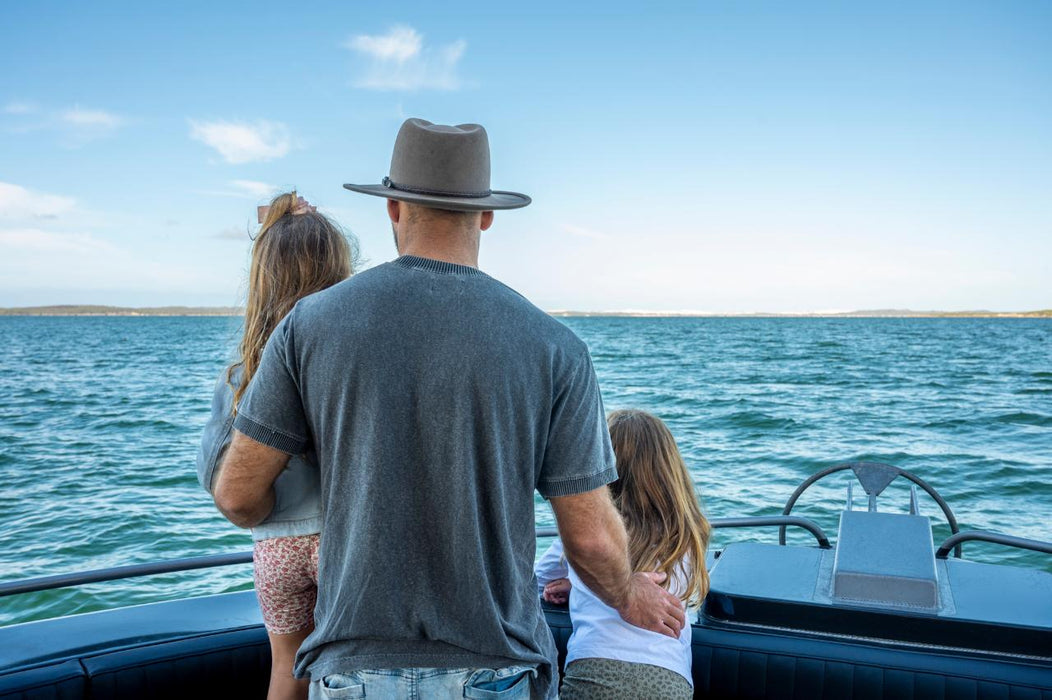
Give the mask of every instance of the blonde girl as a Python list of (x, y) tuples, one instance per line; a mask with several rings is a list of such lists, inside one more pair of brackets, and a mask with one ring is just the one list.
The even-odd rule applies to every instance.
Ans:
[[(711, 528), (699, 508), (692, 480), (670, 431), (659, 418), (639, 410), (621, 410), (609, 414), (608, 423), (617, 463), (618, 480), (610, 486), (614, 502), (623, 518), (628, 536), (630, 561), (635, 572), (659, 572), (667, 575), (664, 585), (688, 606), (698, 606), (708, 591), (708, 575), (704, 563)], [(692, 698), (691, 657), (691, 627), (687, 624), (676, 639), (633, 626), (622, 619), (616, 610), (603, 603), (580, 579), (564, 558), (561, 542), (557, 539), (536, 565), (535, 572), (545, 601), (569, 604), (574, 633), (570, 636), (560, 699), (569, 700), (584, 698)]]
[[(264, 346), (276, 326), (301, 298), (341, 282), (351, 274), (356, 250), (340, 229), (294, 192), (277, 195), (268, 207), (260, 207), (260, 229), (253, 243), (243, 334), (238, 349), (238, 361), (223, 370), (215, 387), (211, 417), (205, 429), (198, 461), (198, 478), (209, 493), (213, 492), (217, 468), (232, 437), (232, 427), (237, 405), (257, 369)], [(253, 530), (255, 587), (272, 652), (272, 668), (268, 694), (269, 700), (302, 699), (308, 697), (308, 682), (292, 677), (293, 663), (300, 644), (314, 628), (313, 611), (317, 596), (318, 541), (321, 521), (319, 472), (312, 454), (294, 456), (275, 483), (275, 506), (269, 516)]]

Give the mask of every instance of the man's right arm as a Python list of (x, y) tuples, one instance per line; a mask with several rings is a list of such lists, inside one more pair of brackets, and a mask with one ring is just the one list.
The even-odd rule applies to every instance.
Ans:
[(584, 493), (550, 498), (567, 558), (579, 576), (601, 600), (617, 610), (623, 619), (637, 626), (676, 638), (685, 624), (685, 612), (680, 600), (657, 585), (664, 579), (664, 575), (655, 573), (632, 573), (628, 556), (627, 537), (622, 521), (605, 486)]

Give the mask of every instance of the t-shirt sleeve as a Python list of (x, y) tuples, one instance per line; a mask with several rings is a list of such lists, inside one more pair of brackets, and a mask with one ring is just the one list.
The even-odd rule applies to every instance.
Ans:
[(259, 365), (238, 407), (234, 428), (256, 441), (292, 455), (304, 453), (310, 444), (310, 434), (299, 388), (293, 314), (289, 314), (278, 324), (268, 341), (262, 354)]
[(548, 439), (537, 487), (542, 496), (547, 499), (591, 491), (617, 479), (615, 459), (606, 422), (604, 409), (595, 372), (587, 350), (583, 350), (571, 371), (566, 374), (557, 389), (549, 427)]

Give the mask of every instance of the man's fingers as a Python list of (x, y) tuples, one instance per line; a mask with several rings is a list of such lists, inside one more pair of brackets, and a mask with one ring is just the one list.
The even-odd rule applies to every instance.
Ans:
[(664, 582), (667, 577), (666, 573), (656, 572), (645, 572), (645, 576), (647, 576), (652, 581), (657, 584)]
[(670, 613), (673, 618), (678, 624), (680, 629), (686, 624), (686, 617), (685, 610), (679, 605), (679, 601), (675, 601), (678, 603), (671, 609)]
[(677, 639), (686, 624), (686, 613), (684, 605), (678, 598), (660, 587), (659, 583), (667, 579), (664, 574), (653, 572), (634, 574), (636, 583), (631, 594), (631, 602), (623, 609), (619, 610), (626, 621), (648, 630)]

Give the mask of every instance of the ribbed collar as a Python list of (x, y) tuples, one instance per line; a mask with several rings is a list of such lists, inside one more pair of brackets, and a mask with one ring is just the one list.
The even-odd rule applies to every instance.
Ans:
[(485, 275), (484, 273), (473, 267), (426, 258), (410, 255), (402, 255), (393, 261), (393, 263), (402, 267), (413, 269), (419, 269), (442, 274), (453, 274), (479, 276)]

